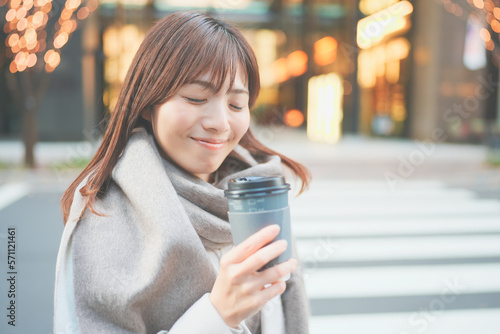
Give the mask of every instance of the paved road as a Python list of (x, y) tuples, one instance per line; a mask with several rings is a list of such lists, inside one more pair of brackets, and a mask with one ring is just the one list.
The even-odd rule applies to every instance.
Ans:
[(292, 202), (293, 229), (298, 241), (298, 248), (305, 270), (306, 287), (311, 302), (312, 314), (311, 333), (316, 334), (345, 333), (396, 334), (419, 333), (435, 334), (452, 333), (456, 334), (497, 333), (500, 326), (500, 199), (479, 199), (471, 190), (449, 187), (438, 181), (407, 181), (393, 192), (385, 181), (373, 180), (349, 181), (322, 179), (314, 182), (309, 191)]
[[(500, 172), (484, 166), (485, 151), (480, 147), (444, 145), (428, 146), (424, 149), (416, 143), (351, 139), (334, 146), (309, 143), (300, 136), (279, 133), (280, 140), (270, 138), (268, 145), (306, 164), (313, 172), (315, 178), (310, 191), (293, 201), (293, 222), (299, 250), (306, 272), (306, 284), (312, 307), (312, 333), (368, 333), (372, 334), (445, 333), (497, 333), (500, 326)], [(0, 308), (6, 314), (0, 315), (0, 333), (51, 333), (55, 259), (63, 226), (58, 204), (62, 192), (75, 175), (45, 171), (32, 173), (5, 171), (0, 174), (0, 266), (3, 276), (0, 280)], [(8, 272), (15, 272), (16, 306), (16, 328), (7, 325), (10, 287)], [(9, 227), (15, 227), (16, 265), (11, 271), (7, 263)], [(389, 172), (400, 177), (396, 183), (390, 183), (385, 176)], [(412, 163), (406, 170), (402, 166), (411, 159)]]
[[(23, 334), (27, 333), (46, 334), (52, 333), (53, 299), (54, 276), (57, 251), (63, 227), (58, 205), (62, 192), (57, 183), (51, 185), (27, 182), (11, 182), (0, 187), (0, 265), (2, 276), (0, 283), (0, 306), (1, 312), (0, 333), (10, 334), (18, 333)], [(6, 310), (10, 305), (11, 301), (15, 301), (15, 327), (8, 325), (10, 310)], [(7, 262), (9, 249), (12, 260), (16, 260), (11, 268)], [(9, 298), (9, 290), (15, 294), (15, 298)], [(11, 282), (6, 280), (15, 277)], [(15, 244), (15, 251), (13, 246), (8, 246)]]

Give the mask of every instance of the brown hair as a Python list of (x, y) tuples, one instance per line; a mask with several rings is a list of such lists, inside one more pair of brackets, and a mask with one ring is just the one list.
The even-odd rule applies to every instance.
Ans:
[[(176, 93), (181, 86), (195, 79), (211, 68), (212, 84), (219, 90), (222, 86), (228, 74), (232, 85), (239, 64), (245, 71), (250, 96), (249, 107), (253, 106), (258, 95), (260, 87), (258, 68), (255, 56), (250, 46), (241, 33), (233, 26), (205, 14), (193, 12), (178, 12), (165, 17), (152, 27), (146, 36), (135, 56), (125, 79), (115, 108), (111, 116), (101, 144), (95, 155), (82, 172), (63, 194), (61, 201), (64, 224), (67, 221), (74, 194), (78, 186), (88, 175), (92, 174), (80, 191), (81, 195), (86, 198), (86, 205), (93, 213), (98, 214), (94, 209), (94, 204), (99, 195), (104, 193), (110, 180), (111, 172), (124, 149), (133, 129), (142, 126), (148, 128), (145, 120), (140, 117), (142, 111), (150, 110), (156, 105), (163, 103)], [(280, 156), (283, 163), (291, 169), (302, 181), (301, 193), (307, 188), (310, 177), (308, 170), (301, 165), (261, 144), (249, 130), (239, 143), (253, 154), (261, 156), (274, 155)]]

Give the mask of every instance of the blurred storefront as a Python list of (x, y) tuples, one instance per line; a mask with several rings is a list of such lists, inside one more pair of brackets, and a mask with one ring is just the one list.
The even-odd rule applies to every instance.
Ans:
[(474, 0), (461, 1), (442, 0), (419, 2), (415, 9), (412, 45), (412, 78), (411, 99), (409, 103), (410, 115), (409, 136), (415, 139), (435, 141), (464, 142), (475, 143), (484, 142), (487, 130), (498, 122), (498, 46), (495, 50), (500, 30), (500, 9), (490, 0)]
[[(339, 45), (344, 40), (349, 41), (354, 39), (354, 27), (349, 16), (353, 6), (353, 1), (303, 0), (268, 0), (256, 1), (206, 0), (202, 1), (186, 0), (158, 0), (151, 2), (140, 0), (130, 0), (119, 3), (113, 0), (104, 0), (101, 4), (103, 47), (105, 57), (104, 70), (104, 90), (103, 101), (106, 108), (113, 110), (127, 68), (147, 29), (147, 23), (176, 11), (183, 10), (202, 10), (233, 23), (241, 29), (251, 44), (257, 56), (261, 74), (261, 92), (253, 112), (253, 118), (256, 123), (274, 126), (306, 127), (307, 113), (317, 114), (320, 110), (308, 110), (309, 81), (312, 77), (331, 73), (335, 74), (342, 86), (342, 91), (336, 90), (334, 96), (326, 95), (329, 100), (343, 101), (343, 95), (352, 92), (354, 65), (351, 52), (339, 52)], [(340, 135), (343, 105), (341, 104), (335, 111), (337, 139)], [(328, 132), (325, 136), (331, 139), (333, 135)], [(324, 122), (323, 118), (315, 117), (320, 122)]]
[(410, 65), (410, 48), (409, 33), (412, 22), (413, 5), (408, 1), (388, 0), (384, 1), (374, 0), (362, 0), (359, 5), (360, 11), (366, 16), (357, 23), (357, 44), (360, 49), (358, 57), (358, 74), (357, 79), (360, 89), (360, 133), (367, 135), (388, 136), (400, 137), (406, 135), (408, 120), (407, 106)]
[[(345, 132), (369, 136), (402, 137), (422, 140), (476, 142), (482, 140), (489, 122), (498, 122), (497, 89), (491, 90), (491, 81), (498, 81), (498, 70), (492, 58), (491, 40), (500, 33), (500, 11), (491, 0), (463, 0), (461, 6), (450, 0), (415, 1), (397, 0), (100, 0), (98, 10), (81, 24), (83, 28), (76, 31), (62, 52), (61, 64), (52, 74), (51, 85), (40, 111), (40, 140), (74, 140), (89, 139), (88, 134), (115, 106), (121, 86), (133, 57), (148, 29), (158, 19), (176, 11), (190, 9), (204, 11), (233, 23), (241, 29), (253, 46), (260, 66), (262, 90), (253, 113), (254, 121), (261, 124), (303, 128), (311, 139), (335, 144)], [(5, 103), (0, 108), (0, 137), (18, 132), (19, 118), (5, 93), (6, 88), (3, 80), (0, 84), (0, 95)], [(67, 92), (61, 98), (60, 89)]]

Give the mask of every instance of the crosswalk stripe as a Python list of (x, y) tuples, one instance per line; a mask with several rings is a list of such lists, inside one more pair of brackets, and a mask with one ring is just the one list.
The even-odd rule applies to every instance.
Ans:
[(417, 312), (407, 312), (368, 314), (354, 314), (323, 316), (316, 316), (311, 318), (310, 323), (310, 329), (312, 334), (325, 334), (340, 333), (344, 334), (353, 333), (386, 334), (410, 334), (418, 333), (433, 334), (456, 333), (468, 333), (497, 334), (500, 327), (500, 308), (496, 309), (454, 310), (427, 309)]
[(312, 208), (299, 210), (292, 207), (291, 212), (293, 219), (312, 221), (320, 219), (330, 219), (332, 222), (345, 219), (373, 218), (394, 217), (405, 218), (409, 216), (417, 216), (423, 219), (436, 218), (469, 216), (470, 217), (487, 218), (492, 216), (500, 218), (500, 205), (490, 205), (490, 203), (480, 203), (476, 205), (452, 207), (446, 208), (437, 206), (435, 207), (427, 207), (423, 206), (419, 207), (406, 207), (396, 206), (389, 209), (382, 207), (376, 207), (368, 209), (361, 206), (357, 207), (349, 207), (323, 208)]
[(404, 189), (395, 192), (369, 188), (367, 189), (357, 189), (353, 187), (352, 188), (338, 189), (330, 189), (322, 188), (309, 191), (297, 197), (291, 197), (291, 201), (298, 203), (305, 201), (312, 200), (316, 201), (321, 200), (327, 201), (331, 199), (342, 199), (369, 200), (404, 199), (412, 198), (421, 200), (438, 199), (450, 200), (467, 199), (473, 199), (477, 196), (474, 192), (464, 189), (442, 188), (426, 188)]
[[(311, 334), (331, 333), (410, 334), (423, 332), (428, 333), (496, 333), (500, 323), (500, 280), (496, 279), (500, 276), (500, 201), (496, 199), (481, 199), (467, 189), (449, 188), (439, 181), (411, 180), (398, 184), (394, 191), (383, 179), (351, 181), (331, 180), (313, 183), (309, 192), (290, 200), (292, 227), (297, 243), (297, 248), (304, 271), (304, 278), (313, 313), (311, 320)], [(442, 296), (458, 300), (439, 312), (439, 318), (433, 314), (419, 314), (420, 310), (442, 303)], [(486, 330), (477, 330), (479, 321), (487, 322)]]
[(405, 218), (404, 221), (397, 219), (392, 219), (370, 218), (363, 220), (344, 222), (346, 221), (333, 221), (329, 219), (320, 221), (314, 221), (302, 219), (293, 219), (297, 217), (292, 217), (292, 228), (294, 233), (297, 238), (307, 238), (331, 236), (338, 238), (346, 237), (403, 235), (414, 236), (416, 233), (421, 235), (426, 234), (432, 235), (436, 234), (483, 233), (496, 233), (500, 232), (500, 221), (499, 217), (493, 216), (484, 218), (470, 217), (445, 218), (437, 219), (433, 218), (423, 220), (410, 217)]
[(304, 278), (309, 298), (340, 298), (394, 296), (402, 296), (423, 294), (430, 295), (438, 295), (444, 291), (450, 291), (455, 294), (490, 292), (500, 292), (500, 268), (500, 264), (480, 264), (428, 266), (371, 267), (323, 269), (304, 270)]
[(311, 312), (313, 316), (349, 314), (363, 313), (366, 314), (374, 313), (409, 312), (415, 312), (426, 307), (450, 310), (461, 309), (477, 309), (500, 308), (500, 292), (455, 294), (450, 291), (445, 291), (440, 294), (427, 294), (392, 296), (382, 296), (353, 298), (349, 297), (345, 298), (340, 297), (330, 298), (315, 298), (310, 300)]
[(326, 237), (314, 240), (303, 240), (297, 246), (299, 254), (303, 259), (314, 259), (318, 262), (325, 261), (374, 261), (384, 259), (426, 259), (430, 258), (477, 257), (500, 256), (500, 235), (469, 236), (458, 236), (444, 237), (440, 236), (387, 238), (365, 239), (348, 238), (340, 239)]

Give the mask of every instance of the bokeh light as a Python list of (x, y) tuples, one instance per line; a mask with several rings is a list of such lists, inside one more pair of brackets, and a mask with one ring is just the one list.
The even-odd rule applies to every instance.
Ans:
[(298, 50), (299, 51), (295, 51), (288, 55), (287, 59), (287, 63), (288, 73), (293, 76), (299, 76), (303, 74), (307, 71), (307, 65), (308, 57), (306, 53), (304, 51)]
[[(7, 36), (4, 43), (7, 47), (6, 54), (10, 58), (14, 58), (9, 67), (10, 72), (15, 73), (35, 66), (41, 58), (46, 64), (45, 69), (52, 72), (60, 63), (60, 52), (52, 50), (47, 51), (44, 56), (40, 53), (46, 50), (47, 44), (57, 50), (66, 45), (72, 32), (76, 31), (78, 24), (77, 19), (82, 20), (86, 19), (92, 11), (96, 10), (98, 6), (97, 0), (90, 0), (81, 8), (83, 0), (63, 0), (64, 5), (60, 13), (53, 12), (54, 9), (60, 9), (60, 7), (53, 7), (52, 0), (0, 0), (0, 5), (7, 5), (11, 8), (5, 13), (6, 24), (2, 27)], [(48, 36), (46, 26), (50, 18), (55, 15), (56, 23), (48, 30), (54, 35)]]
[(304, 122), (304, 116), (302, 112), (296, 109), (292, 109), (287, 111), (284, 115), (284, 123), (288, 126), (293, 127), (297, 127), (301, 126)]

